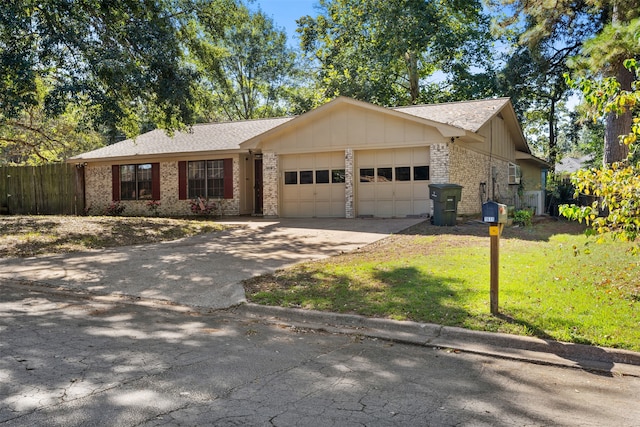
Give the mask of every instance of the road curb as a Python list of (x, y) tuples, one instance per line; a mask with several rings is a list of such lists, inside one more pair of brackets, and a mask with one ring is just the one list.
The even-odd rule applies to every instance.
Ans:
[[(387, 340), (393, 342), (445, 349), (527, 362), (582, 369), (609, 375), (613, 374), (640, 377), (640, 352), (547, 340), (538, 338), (469, 330), (461, 328), (409, 321), (399, 321), (348, 314), (259, 305), (250, 303), (243, 303), (236, 306), (223, 309), (213, 309), (220, 312), (226, 311), (276, 324), (284, 324), (302, 329), (311, 329), (350, 335), (357, 335)], [(103, 301), (126, 303), (182, 311), (196, 310), (205, 313), (213, 310), (207, 307), (180, 304), (167, 300), (159, 300), (123, 294), (110, 294), (76, 289), (33, 281), (0, 279), (1, 284), (18, 287), (29, 286), (48, 293), (71, 294), (77, 297)]]
[(402, 343), (411, 344), (491, 356), (536, 363), (582, 369), (611, 375), (615, 374), (640, 377), (640, 353), (624, 350), (561, 342), (532, 337), (518, 336), (500, 333), (473, 331), (461, 328), (414, 322), (365, 317), (365, 316), (268, 306), (246, 303), (233, 309), (233, 311), (246, 316), (305, 329), (313, 329), (342, 334), (359, 335)]

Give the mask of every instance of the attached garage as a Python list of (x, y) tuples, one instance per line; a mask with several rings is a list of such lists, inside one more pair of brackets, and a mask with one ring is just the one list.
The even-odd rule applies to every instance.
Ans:
[(418, 147), (399, 149), (358, 151), (355, 155), (355, 161), (357, 181), (357, 216), (390, 217), (424, 216), (430, 212), (430, 202), (428, 188), (429, 178), (430, 153), (428, 147)]
[(285, 217), (345, 217), (345, 167), (344, 152), (329, 152), (312, 154), (284, 155), (280, 158), (281, 166), (281, 192), (282, 196), (281, 215)]
[[(507, 98), (402, 107), (391, 109), (343, 97), (339, 98), (294, 118), (275, 118), (195, 125), (190, 132), (177, 132), (171, 137), (159, 129), (70, 159), (80, 168), (84, 167), (87, 203), (95, 209), (103, 209), (113, 201), (115, 192), (103, 191), (117, 181), (122, 184), (117, 189), (131, 198), (123, 201), (128, 213), (142, 215), (150, 213), (146, 201), (153, 199), (160, 203), (162, 215), (182, 215), (193, 213), (194, 197), (202, 197), (219, 207), (224, 215), (248, 214), (269, 217), (333, 217), (337, 218), (422, 216), (431, 214), (431, 203), (428, 184), (453, 183), (464, 187), (457, 211), (462, 214), (475, 214), (487, 198), (508, 201), (517, 196), (520, 185), (510, 185), (511, 170), (523, 156), (531, 156), (511, 103)], [(129, 181), (121, 179), (122, 172), (138, 166), (155, 173), (149, 185), (148, 174), (129, 174)], [(132, 182), (139, 186), (145, 183), (154, 190), (132, 197)], [(188, 165), (193, 165), (197, 183), (187, 182)], [(533, 173), (546, 163), (532, 163)]]

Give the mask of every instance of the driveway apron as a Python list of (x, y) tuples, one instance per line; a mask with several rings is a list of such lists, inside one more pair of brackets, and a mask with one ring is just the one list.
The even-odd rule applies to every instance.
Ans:
[(425, 220), (419, 219), (283, 219), (274, 220), (237, 218), (220, 222), (231, 227), (225, 231), (201, 235), (176, 241), (67, 254), (20, 259), (14, 258), (0, 260), (0, 279), (15, 282), (35, 282), (52, 286), (103, 294), (123, 295), (216, 309), (230, 307), (246, 301), (242, 281), (249, 278), (274, 271), (304, 261), (324, 258), (343, 252), (352, 251)]

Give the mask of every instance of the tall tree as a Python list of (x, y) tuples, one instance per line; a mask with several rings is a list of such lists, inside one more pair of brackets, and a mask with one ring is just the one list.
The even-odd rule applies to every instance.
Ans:
[(194, 21), (183, 33), (190, 53), (190, 59), (195, 64), (211, 94), (214, 109), (230, 120), (269, 117), (286, 113), (288, 109), (288, 94), (295, 72), (295, 54), (287, 45), (286, 33), (275, 26), (274, 22), (261, 11), (251, 12), (243, 3), (226, 12), (226, 26), (220, 27), (216, 9), (212, 10), (203, 9), (198, 21)]
[[(640, 14), (640, 2), (635, 0), (559, 0), (552, 2), (541, 0), (500, 0), (498, 4), (511, 7), (511, 17), (504, 22), (519, 26), (522, 22), (522, 16), (526, 16), (532, 24), (522, 33), (521, 41), (531, 46), (536, 46), (543, 40), (549, 40), (560, 46), (579, 46), (581, 59), (572, 63), (590, 71), (593, 76), (601, 75), (615, 77), (625, 90), (630, 90), (633, 76), (623, 65), (623, 61), (640, 53), (640, 48), (634, 35), (635, 22)], [(631, 125), (631, 113), (626, 111), (619, 114), (609, 113), (606, 118), (604, 161), (610, 163), (624, 159), (629, 148), (619, 142), (619, 135), (628, 132)]]
[(29, 165), (36, 165), (61, 161), (73, 155), (101, 147), (104, 143), (104, 137), (90, 127), (89, 115), (85, 106), (68, 105), (63, 113), (53, 117), (47, 115), (44, 108), (44, 98), (49, 88), (41, 82), (36, 81), (36, 92), (37, 96), (35, 105), (25, 106), (18, 114), (0, 119), (0, 164)]
[(553, 169), (560, 156), (558, 128), (561, 117), (565, 112), (563, 107), (570, 93), (569, 88), (564, 79), (563, 75), (568, 69), (566, 65), (567, 56), (575, 52), (575, 48), (557, 48), (548, 40), (535, 46), (518, 46), (508, 58), (503, 69), (498, 74), (498, 86), (502, 94), (511, 97), (522, 123), (526, 124), (525, 130), (529, 136), (534, 136), (530, 130), (534, 129), (536, 134), (534, 140), (538, 142), (538, 154), (547, 158)]
[(193, 122), (192, 92), (195, 73), (182, 63), (183, 54), (176, 32), (183, 17), (196, 7), (196, 0), (121, 0), (113, 3), (96, 0), (16, 0), (0, 2), (0, 122), (22, 116), (26, 109), (39, 105), (36, 81), (43, 81), (52, 88), (45, 94), (43, 114), (51, 118), (65, 112), (68, 104), (87, 104), (95, 126), (119, 127), (131, 135), (139, 132), (137, 114), (143, 105), (149, 117), (156, 125), (170, 130)]
[(487, 21), (479, 1), (445, 0), (320, 0), (320, 13), (317, 17), (306, 16), (298, 20), (298, 31), (301, 35), (301, 44), (304, 51), (318, 61), (320, 67), (319, 80), (326, 97), (345, 95), (383, 105), (404, 105), (424, 101), (425, 79), (438, 71), (449, 74), (462, 64), (480, 66), (483, 55), (477, 55), (474, 61), (469, 58), (488, 45)]

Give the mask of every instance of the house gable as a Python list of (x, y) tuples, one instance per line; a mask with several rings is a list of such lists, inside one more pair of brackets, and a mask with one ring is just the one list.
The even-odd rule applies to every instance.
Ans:
[[(259, 138), (242, 145), (283, 154), (292, 154), (342, 150), (349, 148), (356, 150), (363, 149), (377, 149), (422, 146), (445, 142), (450, 136), (443, 136), (443, 130), (429, 122), (398, 113), (390, 114), (390, 110), (379, 107), (373, 108), (350, 102), (341, 102), (332, 105), (328, 108), (315, 110), (315, 114), (307, 113), (308, 117), (302, 116), (263, 135)], [(444, 132), (449, 134), (456, 132), (460, 135), (464, 135), (464, 131), (447, 126)]]

